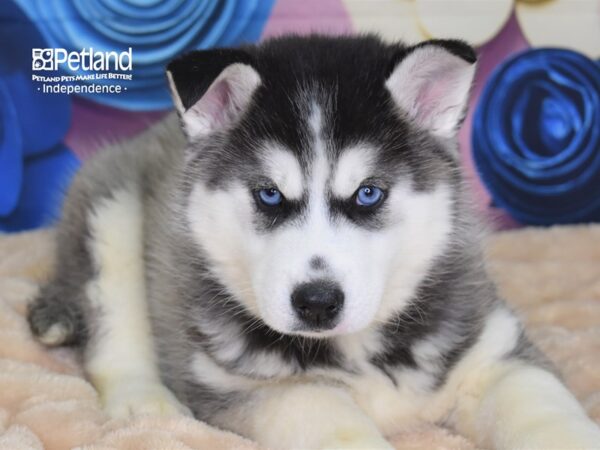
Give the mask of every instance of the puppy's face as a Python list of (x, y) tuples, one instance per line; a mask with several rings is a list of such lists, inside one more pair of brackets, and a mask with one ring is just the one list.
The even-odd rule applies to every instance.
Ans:
[[(191, 138), (186, 177), (193, 180), (185, 211), (190, 231), (209, 261), (208, 268), (235, 300), (273, 329), (282, 333), (321, 337), (356, 332), (375, 322), (382, 322), (406, 307), (436, 256), (444, 250), (453, 226), (452, 214), (457, 180), (450, 141), (462, 113), (472, 71), (471, 63), (441, 47), (431, 45), (435, 49), (416, 50), (403, 56), (390, 73), (384, 72), (365, 85), (361, 76), (334, 73), (335, 67), (327, 67), (332, 77), (284, 72), (271, 60), (276, 76), (262, 65), (233, 64), (227, 67), (198, 102), (182, 112), (183, 122)], [(440, 86), (414, 85), (411, 69), (425, 66), (431, 77), (431, 58), (441, 58), (446, 73), (458, 72), (449, 90), (462, 82), (465, 88), (459, 103), (453, 98), (446, 104), (438, 97)], [(436, 96), (429, 100), (429, 89), (435, 89)], [(297, 38), (300, 48), (306, 43)]]

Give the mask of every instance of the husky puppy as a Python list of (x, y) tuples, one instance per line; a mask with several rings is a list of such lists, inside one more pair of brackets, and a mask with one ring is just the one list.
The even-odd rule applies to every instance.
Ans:
[(423, 422), (443, 423), (474, 439), (477, 445), (503, 449), (600, 448), (600, 431), (527, 340), (520, 322), (501, 300), (485, 271), (480, 244), (480, 226), (473, 218), (461, 181), (456, 140), (475, 70), (475, 53), (464, 42), (437, 39), (412, 46), (384, 43), (374, 36), (318, 37), (284, 37), (240, 49), (198, 51), (182, 56), (167, 67), (181, 126), (173, 116), (132, 142), (101, 152), (82, 168), (71, 188), (59, 227), (56, 275), (29, 308), (32, 332), (46, 345), (77, 344), (82, 348), (85, 368), (110, 414), (117, 417), (131, 414), (191, 412), (196, 418), (249, 437), (271, 448), (391, 448), (384, 436)]

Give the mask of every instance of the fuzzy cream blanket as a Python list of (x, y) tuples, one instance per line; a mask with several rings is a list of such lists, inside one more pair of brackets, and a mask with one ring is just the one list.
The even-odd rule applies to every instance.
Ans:
[[(145, 417), (123, 421), (109, 420), (100, 409), (95, 391), (82, 376), (81, 369), (72, 353), (65, 349), (48, 351), (33, 341), (24, 318), (27, 301), (35, 294), (37, 287), (50, 273), (53, 247), (52, 232), (43, 231), (0, 237), (0, 450), (84, 448), (88, 450), (113, 449), (254, 449), (256, 445), (242, 438), (188, 418), (169, 419)], [(527, 229), (497, 234), (491, 238), (488, 246), (489, 266), (504, 296), (523, 315), (533, 339), (559, 367), (567, 383), (596, 421), (600, 421), (600, 225), (546, 229)], [(473, 445), (464, 438), (444, 429), (431, 426), (407, 431), (391, 438), (398, 449), (474, 449)]]

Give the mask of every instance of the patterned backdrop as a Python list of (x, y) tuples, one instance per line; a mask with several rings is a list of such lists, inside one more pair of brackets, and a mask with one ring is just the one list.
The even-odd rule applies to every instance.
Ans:
[[(459, 37), (477, 46), (480, 60), (469, 113), (460, 134), (462, 161), (479, 207), (500, 227), (535, 224), (597, 221), (600, 217), (600, 69), (600, 0), (547, 0), (543, 1), (479, 0), (170, 0), (1, 0), (0, 5), (0, 230), (13, 231), (48, 225), (57, 214), (63, 190), (76, 167), (106, 142), (133, 136), (164, 116), (172, 108), (163, 73), (165, 62), (182, 51), (251, 42), (288, 32), (307, 33), (315, 31), (332, 34), (374, 30), (387, 38), (414, 42), (433, 37)], [(121, 94), (42, 94), (32, 80), (32, 48), (61, 48), (78, 51), (90, 47), (102, 51), (133, 50), (132, 79)], [(44, 76), (85, 75), (84, 70), (44, 72)], [(114, 82), (100, 79), (99, 84)]]

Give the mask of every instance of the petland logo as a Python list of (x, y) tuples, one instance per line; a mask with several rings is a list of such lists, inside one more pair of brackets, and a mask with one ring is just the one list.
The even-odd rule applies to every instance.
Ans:
[[(38, 84), (37, 90), (45, 94), (79, 94), (86, 95), (109, 94), (120, 94), (128, 90), (127, 84), (132, 81), (132, 47), (125, 51), (95, 51), (92, 47), (78, 51), (68, 51), (62, 48), (32, 48), (32, 81)], [(47, 73), (57, 71), (59, 73)]]
[(68, 71), (75, 72), (80, 70), (89, 71), (132, 71), (132, 49), (130, 46), (127, 51), (118, 52), (114, 51), (96, 51), (92, 47), (78, 51), (68, 51), (63, 48), (32, 48), (32, 71), (53, 71), (63, 68), (68, 69)]

